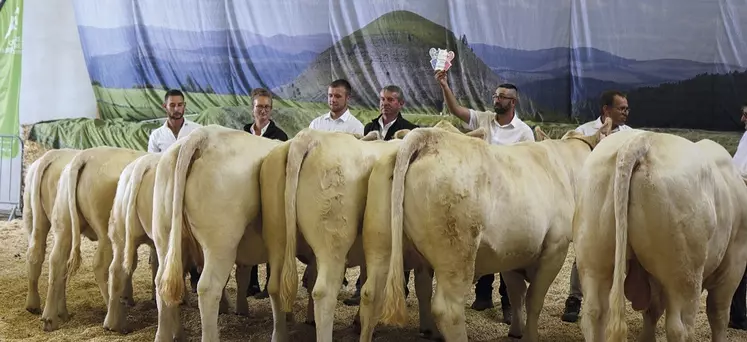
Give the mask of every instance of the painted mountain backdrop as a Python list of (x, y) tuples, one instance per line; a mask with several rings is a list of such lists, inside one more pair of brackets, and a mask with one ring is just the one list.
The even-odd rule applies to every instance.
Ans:
[[(347, 78), (353, 86), (353, 104), (374, 109), (378, 106), (378, 90), (389, 83), (403, 88), (408, 110), (421, 113), (439, 113), (443, 105), (442, 94), (433, 76), (428, 50), (432, 47), (448, 48), (457, 54), (449, 75), (451, 87), (465, 105), (483, 110), (492, 108), (490, 95), (500, 83), (509, 82), (517, 85), (521, 95), (520, 111), (524, 117), (564, 120), (574, 116), (582, 120), (593, 118), (598, 111), (596, 99), (603, 90), (618, 89), (630, 92), (631, 121), (639, 124), (694, 128), (732, 129), (739, 123), (732, 116), (741, 94), (747, 94), (742, 81), (746, 67), (735, 63), (710, 63), (682, 58), (639, 58), (621, 57), (597, 47), (566, 46), (535, 49), (509, 48), (486, 42), (484, 34), (453, 18), (445, 21), (422, 3), (377, 14), (370, 20), (361, 20), (366, 11), (362, 2), (343, 6), (355, 14), (331, 14), (327, 31), (294, 29), (308, 34), (260, 34), (263, 28), (255, 24), (254, 29), (228, 24), (196, 30), (185, 26), (146, 24), (138, 20), (122, 25), (78, 25), (92, 83), (97, 87), (103, 117), (119, 117), (123, 111), (107, 109), (127, 105), (140, 113), (126, 118), (139, 119), (162, 116), (158, 99), (134, 101), (119, 93), (124, 89), (143, 92), (144, 99), (156, 96), (150, 89), (182, 88), (188, 92), (207, 94), (209, 101), (198, 102), (196, 110), (201, 111), (211, 106), (248, 104), (244, 98), (255, 86), (271, 89), (279, 98), (300, 103), (325, 103), (327, 84), (336, 78)], [(699, 118), (684, 119), (676, 114), (690, 111), (700, 112)], [(291, 26), (312, 25), (292, 21)]]

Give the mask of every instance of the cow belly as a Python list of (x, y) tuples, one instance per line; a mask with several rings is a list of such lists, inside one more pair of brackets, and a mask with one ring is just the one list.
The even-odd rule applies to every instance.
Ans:
[(633, 309), (637, 311), (647, 310), (651, 302), (651, 290), (649, 280), (649, 275), (636, 259), (628, 260), (628, 270), (624, 285), (624, 292), (627, 299), (631, 301)]

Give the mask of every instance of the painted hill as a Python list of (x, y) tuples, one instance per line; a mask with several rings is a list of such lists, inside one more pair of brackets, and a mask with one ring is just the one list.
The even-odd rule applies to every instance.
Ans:
[[(428, 51), (431, 47), (446, 48), (455, 52), (455, 62), (449, 71), (450, 85), (464, 104), (475, 109), (492, 108), (491, 94), (502, 80), (449, 30), (417, 14), (407, 11), (396, 11), (385, 14), (364, 27), (341, 39), (328, 49), (321, 53), (295, 81), (274, 89), (279, 96), (303, 101), (326, 101), (327, 86), (333, 79), (344, 78), (350, 81), (353, 88), (353, 101), (360, 105), (378, 107), (378, 92), (384, 85), (393, 84), (400, 86), (405, 94), (406, 108), (417, 108), (421, 111), (433, 111), (442, 107), (443, 96), (434, 76)], [(531, 107), (531, 101), (524, 99), (522, 108)]]

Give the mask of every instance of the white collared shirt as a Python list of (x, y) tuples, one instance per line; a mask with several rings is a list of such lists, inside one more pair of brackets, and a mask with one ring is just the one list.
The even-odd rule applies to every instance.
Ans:
[(395, 116), (395, 119), (388, 123), (389, 124), (384, 125), (383, 121), (383, 116), (381, 116), (378, 120), (379, 126), (381, 127), (379, 132), (381, 135), (382, 139), (385, 137), (389, 129), (396, 122), (397, 118)]
[(745, 132), (741, 138), (739, 144), (735, 153), (733, 157), (733, 162), (738, 170), (740, 174), (743, 178), (747, 178), (747, 132)]
[(535, 141), (534, 135), (532, 129), (518, 117), (515, 113), (511, 122), (505, 125), (500, 125), (495, 119), (495, 113), (490, 111), (480, 112), (470, 109), (470, 120), (468, 124), (468, 129), (474, 130), (484, 126), (488, 131), (488, 135), (487, 139), (488, 143), (496, 145), (509, 145), (525, 141)]
[[(603, 123), (600, 116), (595, 120), (590, 121), (581, 125), (574, 130), (587, 136), (594, 135), (603, 125)], [(614, 133), (619, 131), (632, 129), (630, 127), (624, 124), (617, 127), (609, 133)]]
[[(264, 136), (265, 133), (268, 127), (269, 127), (270, 121), (269, 121), (261, 128), (260, 132), (260, 136)], [(255, 134), (255, 130), (254, 128), (255, 124), (253, 123), (250, 127), (250, 133), (253, 135), (257, 135)]]
[(178, 133), (178, 137), (175, 137), (168, 125), (168, 120), (160, 127), (152, 131), (149, 138), (148, 147), (148, 152), (153, 153), (163, 152), (167, 149), (179, 139), (184, 137), (201, 126), (194, 122), (184, 119), (184, 122)]
[(332, 113), (329, 112), (314, 119), (310, 124), (309, 128), (326, 131), (355, 133), (363, 135), (364, 129), (364, 125), (355, 117), (351, 114), (349, 110), (346, 110), (340, 117), (334, 120), (332, 118)]

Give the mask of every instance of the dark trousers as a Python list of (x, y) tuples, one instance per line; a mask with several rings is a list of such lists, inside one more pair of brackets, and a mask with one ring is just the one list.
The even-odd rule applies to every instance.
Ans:
[(747, 270), (746, 270), (733, 297), (731, 304), (730, 315), (730, 322), (737, 324), (743, 324), (747, 323)]
[[(493, 282), (495, 278), (494, 274), (488, 274), (479, 278), (477, 283), (475, 287), (476, 300), (488, 300), (492, 301)], [(503, 306), (511, 305), (508, 297), (505, 283), (503, 277), (499, 273), (499, 279), (500, 283), (499, 288), (499, 293), (501, 297), (501, 302)]]

